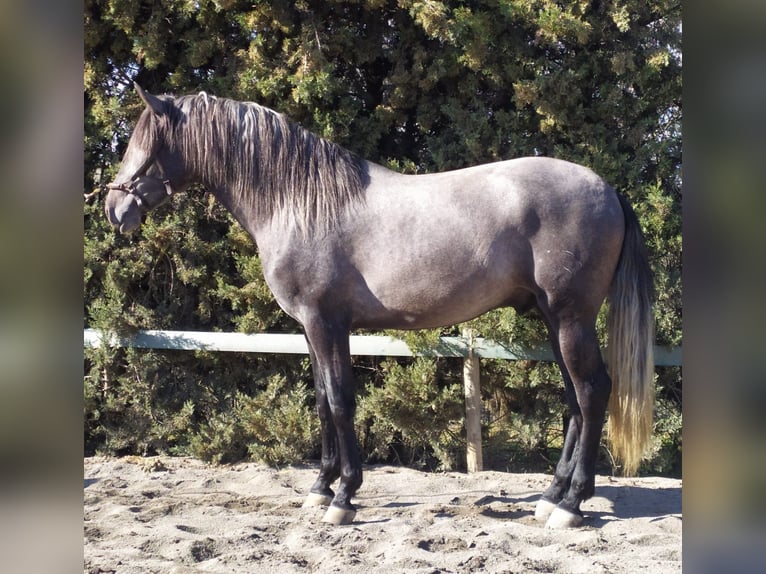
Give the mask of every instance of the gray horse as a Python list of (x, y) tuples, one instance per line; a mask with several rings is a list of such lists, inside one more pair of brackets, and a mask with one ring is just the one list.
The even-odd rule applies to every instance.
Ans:
[[(536, 515), (550, 527), (572, 527), (582, 524), (581, 502), (594, 494), (596, 459), (607, 405), (610, 411), (608, 436), (627, 473), (635, 472), (652, 432), (653, 384), (652, 280), (643, 239), (634, 211), (609, 185), (585, 167), (552, 158), (528, 157), (429, 175), (403, 175), (361, 159), (345, 149), (312, 134), (265, 107), (204, 94), (178, 97), (152, 95), (135, 86), (146, 106), (132, 134), (119, 171), (104, 202), (107, 218), (122, 233), (139, 228), (143, 214), (194, 183), (204, 185), (256, 241), (266, 280), (281, 308), (304, 327), (314, 374), (317, 410), (321, 421), (322, 453), (320, 471), (305, 504), (329, 506), (324, 520), (337, 525), (352, 522), (356, 512), (351, 500), (362, 483), (361, 462), (353, 425), (355, 402), (348, 332), (356, 328), (428, 329), (466, 321), (496, 307), (511, 306), (521, 311), (536, 307), (547, 325), (553, 349), (563, 377), (571, 418), (553, 480), (537, 504)], [(608, 294), (610, 299), (608, 361), (609, 375), (602, 359), (595, 326), (597, 314)], [(330, 487), (340, 478), (336, 493)]]

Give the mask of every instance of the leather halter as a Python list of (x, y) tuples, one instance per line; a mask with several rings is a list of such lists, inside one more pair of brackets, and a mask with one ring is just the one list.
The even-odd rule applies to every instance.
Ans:
[[(139, 182), (140, 176), (139, 176), (127, 183), (117, 184), (107, 184), (106, 188), (110, 190), (117, 190), (132, 195), (135, 199), (139, 207), (150, 209), (152, 207), (144, 205), (144, 200), (138, 192), (136, 188), (137, 183)], [(168, 179), (163, 179), (162, 182), (164, 184), (167, 196), (171, 196), (173, 192)]]
[(140, 194), (137, 189), (141, 179), (152, 164), (156, 163), (162, 177), (160, 178), (151, 178), (160, 180), (163, 184), (168, 197), (174, 194), (170, 183), (170, 179), (166, 177), (161, 165), (155, 162), (156, 151), (154, 151), (134, 174), (129, 182), (117, 184), (113, 183), (106, 184), (104, 187), (110, 190), (115, 190), (132, 195), (135, 199), (138, 206), (143, 209), (152, 209), (152, 206), (145, 205), (144, 198)]

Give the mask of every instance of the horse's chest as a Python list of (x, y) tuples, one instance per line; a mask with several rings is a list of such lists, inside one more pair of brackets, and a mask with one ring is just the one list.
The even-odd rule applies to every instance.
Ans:
[(348, 266), (347, 259), (341, 255), (333, 256), (324, 249), (307, 247), (299, 251), (293, 249), (266, 253), (261, 252), (261, 260), (264, 277), (276, 300), (287, 313), (299, 320), (307, 307), (315, 308), (328, 298), (331, 293), (344, 291), (348, 280)]

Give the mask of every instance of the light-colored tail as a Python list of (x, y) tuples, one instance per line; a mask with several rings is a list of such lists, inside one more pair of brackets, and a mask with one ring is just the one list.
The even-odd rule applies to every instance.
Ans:
[(620, 196), (620, 201), (625, 217), (626, 227), (622, 250), (609, 295), (608, 332), (609, 340), (606, 353), (607, 364), (612, 383), (612, 390), (609, 403), (608, 440), (615, 458), (622, 461), (625, 475), (635, 474), (651, 439), (653, 427), (654, 383), (654, 322), (652, 309), (653, 295), (653, 281), (643, 236), (634, 211), (625, 199)]

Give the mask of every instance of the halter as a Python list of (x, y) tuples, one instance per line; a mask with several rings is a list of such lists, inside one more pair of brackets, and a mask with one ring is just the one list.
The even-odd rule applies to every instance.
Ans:
[(155, 161), (156, 151), (154, 151), (134, 174), (129, 182), (120, 184), (110, 183), (103, 186), (104, 189), (115, 190), (131, 195), (134, 197), (139, 208), (146, 209), (151, 209), (152, 207), (145, 204), (145, 197), (142, 197), (138, 189), (141, 179), (152, 164), (155, 163), (161, 174), (161, 178), (151, 178), (157, 180), (161, 180), (165, 188), (166, 193), (168, 197), (173, 195), (173, 191), (170, 184), (170, 179), (166, 177), (161, 165)]
[[(136, 177), (128, 183), (116, 184), (106, 184), (106, 189), (120, 191), (131, 195), (135, 198), (137, 205), (142, 208), (151, 209), (151, 207), (145, 205), (145, 198), (142, 198), (135, 186), (139, 183), (140, 177)], [(173, 192), (168, 179), (163, 179), (162, 182), (164, 185), (167, 196), (171, 196)]]

